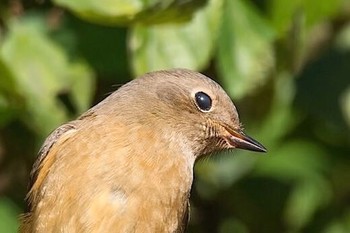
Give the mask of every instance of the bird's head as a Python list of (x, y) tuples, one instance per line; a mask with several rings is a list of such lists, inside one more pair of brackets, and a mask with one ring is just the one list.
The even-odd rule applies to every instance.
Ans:
[(237, 148), (260, 152), (267, 152), (263, 145), (246, 135), (243, 131), (236, 108), (227, 94), (217, 83), (205, 76), (196, 72), (184, 69), (174, 69), (174, 70), (151, 72), (125, 85), (116, 92), (111, 98), (118, 98), (117, 102), (119, 103), (117, 107), (127, 115), (132, 116), (128, 118), (130, 124), (137, 123), (143, 125), (147, 125), (160, 132), (162, 137), (166, 140), (184, 144), (191, 148), (192, 152), (196, 157), (213, 152), (229, 149)]

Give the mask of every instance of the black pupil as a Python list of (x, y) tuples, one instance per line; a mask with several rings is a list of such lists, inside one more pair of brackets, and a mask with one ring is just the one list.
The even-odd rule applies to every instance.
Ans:
[(198, 106), (201, 110), (205, 111), (209, 111), (212, 105), (212, 101), (211, 99), (206, 93), (202, 92), (197, 92), (195, 95), (195, 99)]

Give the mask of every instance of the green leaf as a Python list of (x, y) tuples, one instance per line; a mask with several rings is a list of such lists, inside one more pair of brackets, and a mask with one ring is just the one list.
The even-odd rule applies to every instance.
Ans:
[(0, 56), (0, 111), (0, 127), (5, 124), (13, 117), (14, 113), (14, 106), (12, 105), (16, 105), (16, 101), (19, 101), (18, 95), (18, 91), (16, 90), (13, 76), (4, 62)]
[[(21, 96), (24, 103), (24, 112), (20, 115), (21, 119), (40, 134), (47, 134), (56, 126), (67, 120), (67, 110), (57, 98), (58, 94), (73, 91), (76, 102), (75, 104), (79, 110), (85, 109), (90, 101), (91, 91), (91, 72), (86, 64), (79, 62), (70, 61), (63, 49), (48, 38), (44, 23), (34, 18), (27, 18), (24, 20), (9, 23), (10, 30), (6, 36), (0, 49), (0, 55), (13, 75), (14, 88)], [(78, 81), (79, 85), (72, 90), (72, 85)], [(81, 95), (78, 100), (77, 95)]]
[(130, 39), (130, 49), (132, 57), (132, 65), (134, 73), (139, 75), (149, 71), (163, 69), (178, 67), (187, 68), (195, 70), (203, 69), (209, 61), (216, 38), (222, 4), (222, 0), (211, 0), (207, 6), (196, 13), (191, 21), (187, 23), (177, 24), (165, 24), (146, 27), (139, 24), (132, 29)]
[(275, 178), (285, 182), (292, 182), (317, 176), (326, 170), (328, 163), (326, 153), (316, 145), (310, 142), (303, 140), (294, 140), (292, 141), (286, 142), (279, 147), (269, 150), (269, 156), (263, 159), (257, 161), (255, 169), (256, 174)]
[(335, 46), (338, 50), (342, 50), (349, 51), (350, 49), (350, 24), (347, 24), (337, 35), (335, 39)]
[(210, 199), (221, 189), (227, 188), (235, 182), (240, 179), (249, 172), (250, 172), (255, 163), (256, 157), (251, 156), (247, 155), (249, 152), (241, 151), (236, 151), (228, 153), (222, 153), (218, 155), (213, 158), (209, 158), (208, 160), (200, 161), (196, 164), (195, 168), (195, 172), (197, 179), (195, 183), (196, 188), (200, 195), (204, 198)]
[(324, 231), (321, 232), (325, 233), (346, 233), (350, 232), (350, 212), (348, 208), (345, 213), (341, 216), (336, 218), (328, 225)]
[[(60, 29), (55, 31), (54, 35), (56, 40), (60, 41), (61, 43), (69, 53), (73, 55), (78, 54), (86, 60), (96, 73), (102, 74), (103, 79), (108, 78), (115, 80), (116, 76), (119, 78), (124, 78), (126, 82), (129, 75), (130, 69), (128, 65), (126, 42), (127, 38), (127, 28), (109, 27), (104, 27), (79, 20), (79, 19), (70, 15), (64, 19), (65, 24)], [(103, 38), (103, 42), (101, 44), (101, 38)]]
[(70, 72), (72, 85), (71, 88), (71, 94), (73, 101), (75, 104), (78, 111), (80, 113), (84, 111), (90, 107), (90, 104), (92, 100), (92, 87), (94, 83), (93, 75), (93, 71), (83, 63), (81, 62), (76, 62), (71, 65)]
[[(342, 114), (344, 119), (347, 124), (348, 128), (350, 128), (350, 86), (349, 86), (341, 93), (340, 102)], [(350, 51), (350, 25), (347, 25), (339, 34), (336, 39), (336, 47), (340, 50)]]
[(314, 0), (303, 1), (305, 0), (287, 1), (270, 0), (268, 10), (271, 24), (275, 30), (278, 38), (280, 39), (277, 44), (277, 52), (278, 68), (287, 69), (295, 73), (299, 72), (308, 62), (323, 46), (322, 43), (326, 42), (326, 38), (330, 37), (329, 24), (325, 23), (325, 22), (338, 13), (341, 8), (341, 2), (344, 0), (337, 0), (333, 1), (327, 0), (322, 0), (318, 1)]
[(17, 232), (19, 224), (18, 223), (18, 215), (19, 211), (17, 207), (8, 199), (4, 197), (0, 198), (0, 220), (1, 218), (0, 225), (0, 232), (4, 232), (9, 233), (13, 232), (13, 233)]
[(286, 221), (292, 229), (299, 229), (306, 225), (311, 219), (316, 211), (328, 203), (332, 196), (331, 188), (329, 183), (324, 175), (330, 165), (327, 159), (327, 154), (317, 145), (305, 140), (295, 140), (283, 143), (279, 148), (272, 148), (269, 152), (269, 156), (256, 162), (255, 174), (259, 176), (267, 176), (293, 186), (292, 194), (290, 196), (285, 209), (285, 215)]
[(274, 37), (274, 33), (268, 24), (248, 2), (239, 0), (234, 1), (226, 0), (224, 8), (223, 20), (218, 43), (218, 67), (223, 79), (225, 85), (230, 95), (236, 99), (241, 98), (266, 82), (269, 73), (274, 66), (274, 57), (272, 43)]
[(345, 121), (346, 121), (349, 128), (350, 128), (350, 86), (343, 94), (341, 100), (341, 104), (342, 110), (344, 117)]
[(295, 98), (295, 94), (296, 90), (294, 82), (291, 75), (287, 72), (281, 72), (277, 75), (276, 73), (276, 80), (273, 84), (274, 96), (269, 111), (266, 115), (264, 120), (264, 124), (260, 125), (260, 131), (255, 134), (259, 138), (263, 138), (266, 145), (269, 148), (273, 147), (273, 143), (274, 144), (287, 135), (292, 131), (301, 120), (302, 116), (294, 111), (292, 106)]
[(0, 127), (1, 127), (7, 123), (13, 116), (13, 114), (10, 109), (10, 105), (8, 101), (3, 94), (3, 93), (0, 92)]
[(182, 1), (184, 0), (105, 0), (54, 0), (55, 3), (72, 11), (76, 14), (85, 19), (90, 21), (108, 25), (126, 25), (136, 21), (144, 23), (162, 23), (172, 21), (179, 21), (188, 20), (196, 9), (206, 3), (206, 1), (198, 0)]
[(249, 232), (248, 228), (245, 223), (235, 218), (232, 217), (225, 219), (220, 225), (219, 233), (233, 233), (231, 232), (240, 233), (247, 233)]
[(286, 220), (289, 225), (292, 229), (299, 229), (306, 225), (312, 218), (315, 212), (320, 208), (325, 206), (330, 200), (332, 194), (330, 185), (324, 179), (320, 179), (317, 177), (313, 177), (315, 178), (302, 181), (297, 183), (296, 187), (293, 189), (292, 194), (289, 198), (285, 211)]
[(271, 21), (278, 34), (282, 35), (291, 29), (293, 23), (296, 18), (294, 17), (302, 17), (303, 25), (307, 29), (309, 29), (317, 23), (319, 23), (336, 14), (340, 8), (342, 0), (336, 0), (332, 1), (328, 0), (309, 0), (307, 1), (303, 0), (287, 1), (273, 0), (268, 1), (269, 8), (268, 8)]

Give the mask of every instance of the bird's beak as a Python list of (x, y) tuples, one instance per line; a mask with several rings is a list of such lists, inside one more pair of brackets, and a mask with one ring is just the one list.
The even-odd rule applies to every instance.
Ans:
[(267, 149), (261, 144), (252, 138), (246, 135), (240, 130), (228, 129), (226, 127), (226, 129), (229, 133), (228, 140), (230, 144), (231, 145), (236, 148), (242, 149), (259, 152), (267, 152)]

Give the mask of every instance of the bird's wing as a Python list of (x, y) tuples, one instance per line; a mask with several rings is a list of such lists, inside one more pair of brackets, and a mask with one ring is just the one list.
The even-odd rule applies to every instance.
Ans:
[(76, 124), (77, 120), (72, 122), (68, 123), (61, 126), (55, 130), (48, 136), (40, 150), (38, 154), (38, 158), (34, 164), (30, 175), (29, 190), (28, 194), (26, 198), (27, 204), (27, 208), (26, 213), (20, 215), (21, 225), (18, 231), (22, 233), (32, 232), (32, 212), (31, 214), (33, 203), (37, 202), (37, 192), (43, 181), (47, 175), (49, 170), (51, 166), (54, 162), (56, 158), (56, 154), (57, 150), (53, 146), (59, 142), (67, 140), (77, 128)]
[[(56, 154), (56, 150), (52, 149), (57, 142), (65, 140), (71, 136), (73, 132), (75, 132), (77, 127), (76, 125), (76, 121), (72, 121), (72, 122), (65, 124), (61, 126), (55, 130), (48, 136), (43, 145), (39, 151), (37, 159), (33, 166), (30, 176), (29, 191), (27, 199), (29, 205), (32, 200), (33, 196), (33, 190), (38, 190), (42, 182), (45, 178), (51, 166), (55, 160)], [(30, 205), (27, 206), (30, 208)]]

